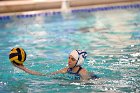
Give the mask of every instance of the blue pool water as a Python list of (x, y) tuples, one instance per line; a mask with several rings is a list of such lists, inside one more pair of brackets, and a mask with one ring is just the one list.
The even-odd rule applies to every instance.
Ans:
[[(83, 11), (74, 12), (70, 14), (62, 14), (50, 15), (40, 14), (37, 16), (13, 16), (0, 20), (0, 57), (1, 61), (0, 70), (0, 92), (3, 93), (54, 93), (85, 93), (104, 92), (129, 93), (140, 93), (140, 8), (132, 9), (120, 9), (105, 11), (99, 11), (95, 12), (87, 11), (89, 12)], [(101, 77), (100, 79), (96, 80), (91, 80), (87, 83), (71, 80), (67, 79), (67, 75), (58, 75), (50, 77), (36, 76), (30, 75), (16, 68), (9, 62), (8, 55), (9, 51), (14, 47), (21, 47), (26, 50), (27, 55), (27, 59), (24, 64), (27, 68), (44, 73), (49, 73), (58, 70), (67, 66), (67, 59), (70, 52), (74, 49), (85, 49), (88, 53), (88, 57), (84, 63), (83, 67)]]

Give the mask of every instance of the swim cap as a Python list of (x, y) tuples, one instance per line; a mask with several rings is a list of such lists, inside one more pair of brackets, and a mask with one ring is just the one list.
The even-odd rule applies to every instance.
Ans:
[(69, 54), (72, 55), (77, 61), (74, 67), (76, 66), (83, 65), (81, 64), (85, 61), (84, 60), (87, 56), (87, 52), (86, 52), (83, 50), (74, 50)]

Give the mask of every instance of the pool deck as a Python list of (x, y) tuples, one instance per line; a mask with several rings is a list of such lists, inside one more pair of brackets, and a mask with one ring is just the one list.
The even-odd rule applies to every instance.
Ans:
[(10, 0), (3, 0), (5, 1), (0, 1), (0, 16), (3, 15), (13, 13), (22, 13), (30, 11), (31, 14), (31, 11), (43, 11), (41, 10), (48, 11), (64, 11), (70, 9), (89, 8), (92, 7), (109, 6), (114, 5), (119, 5), (124, 4), (122, 5), (129, 4), (140, 4), (140, 0), (81, 0), (83, 1), (79, 0), (12, 0), (14, 1)]

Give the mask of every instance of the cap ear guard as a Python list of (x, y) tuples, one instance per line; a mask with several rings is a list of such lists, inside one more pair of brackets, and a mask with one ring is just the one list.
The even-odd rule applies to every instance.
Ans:
[(79, 56), (77, 61), (76, 66), (77, 66), (81, 65), (84, 61), (85, 58), (86, 60), (87, 54), (88, 53), (83, 50), (76, 50)]

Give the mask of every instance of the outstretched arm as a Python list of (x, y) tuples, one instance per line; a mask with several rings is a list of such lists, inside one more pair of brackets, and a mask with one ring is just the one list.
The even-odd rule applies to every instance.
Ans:
[(27, 73), (34, 75), (43, 76), (48, 76), (58, 74), (62, 74), (66, 73), (68, 68), (64, 68), (55, 72), (50, 73), (46, 74), (42, 74), (42, 73), (30, 70), (27, 68), (23, 66), (25, 65), (18, 65), (13, 63), (14, 66), (26, 72)]
[(65, 74), (66, 73), (68, 68), (66, 68), (68, 67), (64, 68), (55, 72), (52, 72), (51, 75), (60, 74)]
[(26, 72), (27, 73), (34, 75), (43, 76), (45, 76), (45, 74), (42, 74), (42, 73), (30, 70), (25, 67), (23, 66), (25, 65), (17, 65), (13, 63), (13, 65), (22, 70)]

